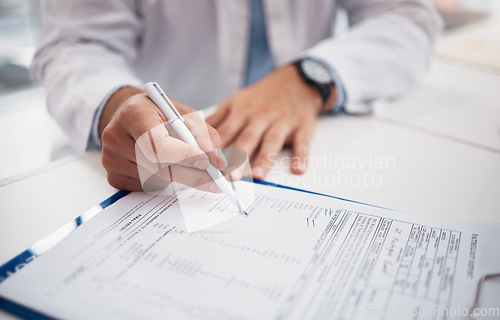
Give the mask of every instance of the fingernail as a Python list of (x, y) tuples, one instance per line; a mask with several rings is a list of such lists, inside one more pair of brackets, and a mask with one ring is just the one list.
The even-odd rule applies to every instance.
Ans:
[(212, 183), (211, 188), (210, 186), (210, 191), (213, 193), (220, 193), (222, 192), (220, 188), (216, 185), (218, 184)]
[(224, 168), (226, 168), (228, 164), (228, 162), (225, 156), (222, 151), (222, 149), (218, 148), (217, 147), (216, 152), (218, 158), (218, 162), (217, 164), (219, 169)]
[(306, 165), (305, 160), (302, 159), (298, 161), (297, 165), (297, 169), (302, 172), (306, 171)]
[(194, 163), (194, 167), (200, 170), (206, 170), (208, 166), (209, 162), (208, 159), (203, 158), (198, 160)]
[(253, 167), (252, 173), (253, 177), (258, 178), (263, 178), (264, 172), (263, 168), (261, 167), (255, 167), (254, 169)]

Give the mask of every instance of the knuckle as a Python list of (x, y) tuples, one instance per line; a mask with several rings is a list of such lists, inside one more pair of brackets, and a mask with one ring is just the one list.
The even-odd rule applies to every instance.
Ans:
[(280, 98), (272, 100), (273, 101), (268, 102), (266, 106), (269, 111), (279, 111), (281, 115), (283, 112), (287, 112), (290, 108), (286, 108), (287, 104), (286, 100), (284, 100)]
[(265, 105), (257, 110), (259, 111), (248, 115), (249, 120), (252, 125), (258, 124), (264, 122), (268, 123), (277, 118), (272, 106), (273, 105)]
[(118, 135), (116, 131), (116, 129), (113, 125), (109, 125), (102, 130), (101, 138), (102, 144), (105, 145), (111, 146), (116, 145), (119, 139), (118, 140)]
[(101, 160), (101, 162), (104, 168), (109, 171), (112, 167), (114, 162), (112, 159), (112, 157), (108, 151), (104, 150), (103, 149)]
[(141, 119), (142, 110), (141, 106), (135, 101), (135, 97), (134, 97), (130, 99), (132, 100), (127, 101), (123, 108), (122, 109), (119, 114), (120, 120), (120, 121), (126, 128), (135, 125), (140, 117)]
[(134, 100), (133, 99), (135, 98), (131, 98), (125, 102), (121, 108), (119, 116), (123, 119), (129, 119), (134, 117), (135, 116), (136, 104)]
[(235, 134), (241, 130), (242, 126), (243, 125), (241, 121), (238, 121), (238, 118), (234, 117), (226, 119), (226, 120), (219, 130), (219, 133), (223, 136), (226, 134), (234, 135)]
[(235, 124), (231, 123), (227, 123), (220, 131), (226, 134), (227, 135), (232, 135), (236, 133), (238, 131), (239, 127)]
[(133, 178), (125, 176), (112, 175), (108, 175), (108, 183), (115, 188), (122, 190), (137, 191), (142, 190), (142, 187), (136, 183), (136, 182)]
[(108, 175), (107, 179), (109, 184), (113, 187), (117, 189), (125, 189), (125, 186), (121, 177), (112, 174), (108, 174)]
[(211, 138), (212, 137), (219, 137), (219, 135), (218, 131), (214, 128), (212, 126), (208, 125), (207, 128), (208, 128), (208, 132)]

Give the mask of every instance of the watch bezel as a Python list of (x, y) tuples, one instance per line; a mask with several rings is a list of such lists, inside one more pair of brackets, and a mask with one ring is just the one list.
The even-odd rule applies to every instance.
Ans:
[[(332, 77), (327, 67), (322, 63), (314, 59), (310, 58), (305, 58), (301, 60), (300, 61), (300, 67), (304, 73), (305, 76), (309, 79), (315, 83), (322, 85), (328, 85), (326, 84), (332, 85), (333, 81)], [(326, 79), (328, 80), (322, 81), (324, 80), (317, 77), (316, 78), (316, 73), (311, 71), (311, 66), (313, 65), (319, 69), (323, 71)]]

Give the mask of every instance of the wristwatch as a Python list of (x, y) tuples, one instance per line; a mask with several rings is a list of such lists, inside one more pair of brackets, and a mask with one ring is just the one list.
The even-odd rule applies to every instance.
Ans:
[(328, 68), (322, 63), (312, 58), (304, 58), (293, 63), (297, 68), (302, 79), (308, 84), (318, 89), (322, 97), (323, 105), (327, 102), (330, 96), (331, 92), (331, 87), (334, 83), (333, 79), (330, 73)]

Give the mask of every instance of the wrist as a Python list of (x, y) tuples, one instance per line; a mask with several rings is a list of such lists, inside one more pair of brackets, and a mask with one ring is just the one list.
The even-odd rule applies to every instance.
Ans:
[(131, 97), (137, 94), (143, 93), (143, 91), (137, 88), (133, 87), (123, 87), (116, 91), (108, 100), (104, 107), (100, 118), (98, 128), (99, 136), (100, 138), (104, 129), (109, 123), (113, 117), (116, 112), (125, 101)]
[(315, 109), (316, 113), (322, 112), (323, 105), (321, 93), (317, 89), (313, 87), (304, 80), (301, 75), (297, 67), (292, 64), (286, 67), (290, 69), (293, 74), (297, 84), (301, 88), (301, 92), (306, 96), (307, 101), (311, 102)]
[(327, 63), (317, 58), (307, 57), (296, 61), (293, 64), (301, 78), (303, 83), (314, 89), (318, 93), (321, 98), (321, 107), (318, 112), (331, 111), (337, 100), (337, 95), (334, 77), (331, 69)]
[(331, 86), (331, 92), (329, 97), (327, 101), (322, 105), (321, 112), (326, 112), (331, 111), (336, 103), (337, 99), (337, 89), (335, 85), (333, 83)]

